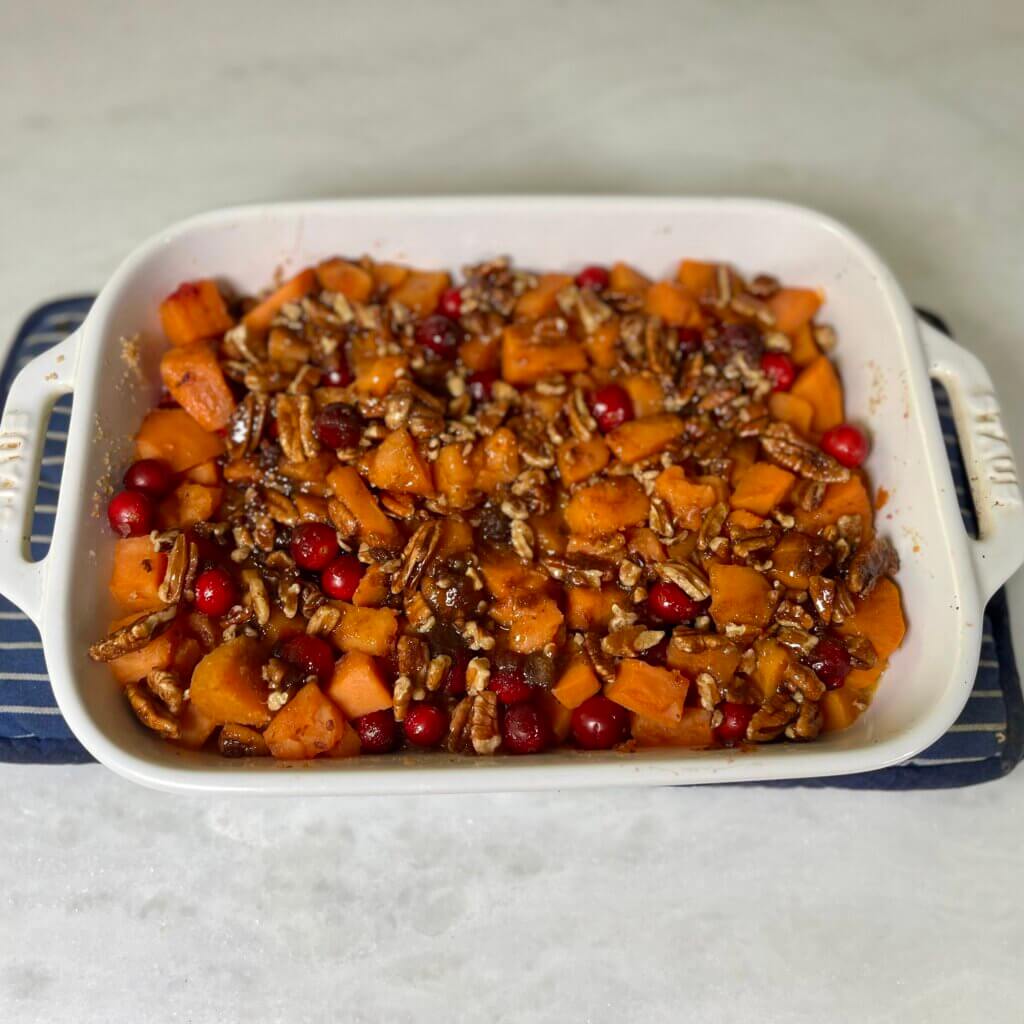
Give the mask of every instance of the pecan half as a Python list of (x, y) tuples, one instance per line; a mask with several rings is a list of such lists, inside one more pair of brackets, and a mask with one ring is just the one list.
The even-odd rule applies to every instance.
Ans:
[(88, 654), (93, 661), (107, 662), (143, 647), (165, 626), (176, 617), (178, 605), (172, 605), (166, 608), (151, 612), (144, 613), (131, 622), (116, 630), (100, 641), (90, 646)]
[(859, 549), (850, 562), (846, 581), (850, 591), (854, 594), (862, 597), (870, 594), (879, 579), (885, 576), (892, 576), (899, 569), (899, 558), (893, 546), (887, 538), (877, 536)]
[(772, 461), (806, 479), (821, 483), (831, 483), (844, 482), (850, 478), (850, 470), (816, 446), (802, 438), (788, 423), (772, 422), (760, 436), (761, 446)]
[(419, 582), (440, 541), (441, 525), (438, 520), (429, 520), (418, 527), (409, 539), (402, 553), (401, 566), (391, 581), (391, 594), (398, 594), (411, 591)]

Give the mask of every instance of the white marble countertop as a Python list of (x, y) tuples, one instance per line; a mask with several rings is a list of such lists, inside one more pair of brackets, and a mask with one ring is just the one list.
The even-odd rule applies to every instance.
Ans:
[[(1020, 1021), (1024, 773), (969, 791), (905, 794), (739, 789), (314, 801), (190, 799), (143, 792), (99, 768), (0, 767), (0, 1021), (20, 1021), (645, 1021)], [(894, 4), (763, 4), (665, 3), (363, 4), (278, 5), (233, 3), (7, 5), (0, 17), (0, 338), (39, 300), (97, 289), (134, 244), (180, 216), (229, 203), (291, 197), (439, 192), (580, 191), (760, 194), (808, 203), (844, 219), (882, 250), (915, 301), (938, 308), (993, 371), (1019, 451), (1024, 437), (1021, 252), (1024, 229), (1024, 14), (1015, 0), (919, 10)], [(1012, 589), (1024, 612), (1024, 577)]]

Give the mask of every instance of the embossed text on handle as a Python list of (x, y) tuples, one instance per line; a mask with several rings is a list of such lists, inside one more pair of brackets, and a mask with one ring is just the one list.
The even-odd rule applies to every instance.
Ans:
[(17, 496), (24, 484), (26, 471), (25, 452), (30, 426), (30, 418), (27, 413), (15, 410), (8, 410), (0, 427), (0, 524), (6, 525), (14, 521), (16, 511), (15, 506)]
[(1017, 473), (1011, 447), (1000, 417), (997, 399), (992, 391), (974, 391), (967, 399), (972, 434), (986, 477), (999, 498), (1008, 502), (1019, 503), (1021, 498)]

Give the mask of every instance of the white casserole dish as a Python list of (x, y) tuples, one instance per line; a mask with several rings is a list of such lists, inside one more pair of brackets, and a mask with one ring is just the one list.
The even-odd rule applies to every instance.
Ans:
[[(137, 249), (112, 276), (79, 331), (23, 369), (13, 385), (0, 430), (0, 588), (38, 624), (56, 699), (73, 732), (98, 760), (135, 781), (169, 789), (318, 794), (496, 790), (722, 782), (826, 776), (876, 769), (908, 759), (940, 737), (957, 718), (969, 694), (978, 664), (984, 604), (1024, 559), (1024, 508), (991, 381), (978, 360), (917, 319), (889, 271), (867, 246), (843, 226), (815, 212), (775, 202), (726, 199), (548, 198), (341, 200), (261, 206), (214, 212), (176, 225)], [(159, 391), (159, 301), (181, 281), (207, 275), (225, 279), (242, 292), (257, 291), (281, 268), (289, 272), (333, 254), (361, 254), (446, 268), (507, 252), (521, 265), (551, 269), (624, 259), (652, 276), (665, 275), (683, 256), (732, 262), (742, 271), (769, 271), (785, 281), (825, 288), (824, 320), (835, 325), (840, 341), (836, 356), (845, 384), (849, 417), (868, 422), (874, 443), (867, 469), (891, 494), (878, 523), (900, 551), (900, 583), (910, 629), (869, 710), (853, 727), (806, 745), (765, 746), (752, 752), (649, 750), (633, 754), (560, 752), (527, 758), (465, 758), (428, 754), (293, 764), (257, 759), (245, 763), (176, 750), (139, 726), (105, 666), (90, 663), (86, 648), (106, 630), (111, 615), (105, 591), (114, 538), (93, 505), (97, 484), (127, 460), (131, 439)], [(39, 563), (28, 562), (28, 526), (47, 415), (57, 395), (75, 391), (63, 480), (50, 553)], [(939, 377), (950, 391), (980, 518), (982, 540), (971, 541), (963, 529), (928, 376)], [(141, 332), (143, 384), (132, 378), (122, 359), (120, 339)]]

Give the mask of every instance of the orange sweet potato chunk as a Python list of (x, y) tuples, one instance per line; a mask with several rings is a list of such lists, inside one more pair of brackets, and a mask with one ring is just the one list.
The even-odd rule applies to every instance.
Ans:
[(368, 607), (373, 608), (380, 607), (385, 601), (389, 592), (389, 577), (376, 565), (372, 565), (366, 569), (352, 597), (352, 603), (357, 607)]
[(758, 462), (750, 466), (740, 477), (730, 500), (733, 509), (742, 509), (765, 517), (783, 502), (796, 482), (795, 475), (770, 463)]
[(709, 648), (703, 651), (695, 652), (686, 651), (677, 639), (673, 638), (669, 644), (666, 659), (668, 666), (682, 672), (689, 678), (694, 678), (702, 672), (707, 672), (714, 676), (719, 684), (726, 685), (731, 681), (738, 667), (741, 655), (739, 649), (733, 644), (729, 643), (719, 648)]
[(814, 406), (806, 399), (788, 392), (778, 392), (772, 394), (769, 401), (769, 408), (771, 416), (776, 419), (792, 426), (800, 433), (805, 436), (810, 435), (814, 419)]
[(508, 629), (507, 643), (509, 648), (517, 653), (528, 654), (541, 650), (545, 645), (554, 641), (562, 625), (564, 617), (556, 602), (550, 597), (535, 593), (529, 595), (512, 597), (491, 605), (490, 614), (493, 619)]
[(186, 482), (178, 486), (159, 506), (159, 518), (164, 529), (189, 527), (197, 523), (214, 519), (220, 507), (223, 496), (222, 488)]
[(341, 605), (343, 616), (341, 621), (332, 634), (332, 639), (337, 647), (344, 652), (358, 651), (370, 655), (384, 657), (393, 645), (398, 630), (397, 611), (387, 608), (357, 607), (353, 605)]
[[(176, 621), (143, 647), (114, 659), (108, 663), (114, 678), (123, 684), (144, 679), (152, 670), (168, 670), (174, 662), (176, 650), (184, 637), (180, 622)], [(136, 611), (111, 623), (111, 632), (122, 627), (139, 618), (142, 613)]]
[(822, 304), (822, 295), (818, 291), (795, 288), (782, 288), (767, 300), (768, 307), (775, 317), (775, 329), (790, 336), (810, 322)]
[(618, 262), (611, 267), (609, 274), (609, 290), (616, 293), (631, 295), (644, 295), (651, 284), (651, 280), (623, 262)]
[(771, 616), (772, 609), (769, 603), (770, 584), (760, 573), (749, 567), (713, 563), (709, 570), (711, 597), (710, 614), (720, 630), (729, 622), (758, 626), (766, 625)]
[(808, 365), (821, 355), (821, 350), (816, 342), (812, 325), (809, 321), (792, 334), (792, 346), (790, 355), (797, 367), (804, 367)]
[(342, 294), (351, 301), (365, 304), (371, 296), (373, 288), (373, 279), (370, 273), (358, 265), (339, 258), (335, 258), (323, 262), (317, 266), (315, 273), (321, 289)]
[(434, 474), (439, 492), (445, 497), (449, 508), (457, 509), (469, 507), (473, 500), (473, 493), (476, 489), (476, 475), (469, 462), (463, 454), (461, 444), (450, 444), (442, 448), (434, 465)]
[(265, 331), (269, 329), (273, 320), (284, 305), (290, 302), (296, 302), (314, 290), (319, 284), (314, 268), (306, 268), (281, 286), (242, 317), (243, 323), (252, 331)]
[(769, 699), (776, 693), (785, 673), (791, 657), (787, 649), (773, 639), (765, 636), (755, 642), (755, 668), (751, 678), (758, 689), (762, 699)]
[(448, 273), (441, 271), (419, 271), (413, 270), (405, 278), (389, 295), (389, 300), (400, 303), (419, 317), (430, 315), (436, 310), (441, 294), (451, 285)]
[(377, 661), (370, 655), (361, 651), (354, 650), (345, 654), (337, 663), (327, 691), (329, 696), (349, 720), (376, 711), (393, 707), (392, 692)]
[(650, 505), (649, 500), (640, 484), (632, 477), (619, 477), (609, 480), (603, 480), (574, 492), (565, 510), (565, 521), (571, 533), (588, 537), (596, 537), (646, 523)]
[(595, 436), (586, 441), (572, 438), (562, 443), (557, 450), (557, 463), (563, 482), (568, 486), (586, 479), (601, 471), (609, 462), (611, 453), (607, 445), (601, 437)]
[(389, 263), (379, 263), (374, 266), (373, 271), (375, 282), (389, 292), (399, 287), (410, 274), (410, 268), (401, 264)]
[(820, 703), (823, 721), (822, 726), (822, 732), (840, 731), (852, 725), (860, 715), (860, 710), (853, 704), (861, 694), (849, 686), (849, 680), (852, 673), (847, 678), (847, 684), (836, 690), (826, 692)]
[(475, 478), (475, 488), (488, 493), (515, 480), (520, 471), (519, 445), (515, 434), (509, 428), (501, 427), (477, 445), (469, 459)]
[(615, 679), (605, 687), (605, 696), (635, 713), (664, 722), (677, 723), (681, 721), (684, 703), (689, 683), (685, 676), (676, 671), (651, 665), (637, 659), (624, 659), (619, 664)]
[(867, 536), (871, 533), (873, 512), (871, 500), (863, 481), (859, 475), (853, 473), (848, 481), (827, 485), (823, 501), (818, 508), (810, 511), (798, 508), (794, 512), (799, 530), (813, 534), (824, 526), (836, 523), (841, 516), (850, 515), (860, 515)]
[(199, 712), (218, 724), (235, 723), (262, 729), (270, 720), (271, 716), (267, 706), (267, 687), (262, 675), (264, 656), (260, 643), (254, 639), (243, 636), (216, 647), (199, 662), (193, 673), (190, 685), (190, 700)]
[(584, 342), (585, 351), (593, 365), (602, 369), (612, 369), (617, 365), (619, 357), (618, 353), (619, 327), (617, 320), (610, 320), (598, 326), (594, 332), (587, 336)]
[(373, 453), (368, 476), (371, 484), (379, 489), (431, 498), (435, 493), (430, 464), (424, 459), (410, 433), (402, 428), (390, 432)]
[(821, 355), (800, 372), (790, 392), (794, 396), (803, 398), (810, 403), (814, 411), (812, 427), (815, 432), (821, 433), (842, 423), (844, 419), (844, 412), (842, 388), (838, 377), (830, 359), (825, 355)]
[(115, 602), (126, 611), (150, 610), (164, 606), (157, 592), (166, 570), (167, 562), (167, 553), (155, 552), (148, 536), (118, 540), (115, 545), (113, 567), (109, 588)]
[(551, 691), (552, 695), (566, 708), (573, 709), (601, 690), (601, 684), (588, 658), (581, 655), (572, 659)]
[(572, 283), (572, 278), (565, 274), (549, 273), (540, 276), (535, 287), (524, 292), (517, 300), (515, 310), (517, 317), (527, 319), (538, 319), (554, 312), (557, 308), (556, 297), (561, 290)]
[(544, 378), (564, 373), (573, 373), (587, 369), (587, 354), (582, 345), (573, 341), (554, 341), (533, 342), (529, 328), (519, 325), (510, 325), (504, 329), (502, 336), (502, 377), (510, 384), (532, 384)]
[(172, 345), (182, 346), (220, 335), (233, 326), (234, 322), (229, 314), (223, 298), (215, 282), (210, 278), (183, 283), (161, 303), (159, 312), (164, 333)]
[(576, 586), (566, 586), (566, 623), (570, 629), (590, 632), (607, 627), (611, 618), (613, 607), (616, 603), (625, 610), (629, 607), (629, 597), (616, 586), (608, 586), (600, 588)]
[(695, 530), (700, 528), (703, 512), (717, 503), (718, 497), (713, 487), (708, 484), (689, 481), (680, 466), (671, 466), (661, 472), (655, 480), (654, 493), (665, 502), (680, 525), (686, 529)]
[(484, 371), (496, 369), (499, 363), (501, 350), (500, 337), (488, 338), (472, 337), (461, 343), (459, 347), (459, 356), (463, 363), (472, 371)]
[(678, 416), (668, 412), (629, 421), (614, 429), (605, 439), (617, 457), (624, 462), (631, 463), (643, 460), (668, 448), (684, 431), (683, 420)]
[(219, 486), (222, 476), (219, 464), (214, 460), (209, 460), (186, 471), (184, 475), (185, 481), (211, 487)]
[(145, 418), (136, 438), (135, 449), (137, 459), (152, 458), (166, 461), (175, 472), (181, 472), (199, 464), (218, 457), (224, 453), (225, 447), (223, 439), (200, 426), (183, 408), (153, 409)]
[(518, 596), (535, 594), (544, 590), (548, 583), (548, 575), (509, 552), (492, 551), (480, 554), (480, 568), (486, 585), (491, 594), (499, 600), (513, 599)]
[(670, 281), (659, 281), (648, 289), (645, 300), (645, 311), (652, 316), (658, 316), (666, 323), (673, 326), (700, 327), (703, 320), (698, 302), (689, 292), (679, 285)]
[(712, 263), (686, 259), (680, 263), (677, 275), (678, 281), (691, 296), (699, 301), (704, 295), (714, 289), (716, 282), (717, 266)]
[(357, 731), (347, 721), (343, 721), (341, 735), (334, 747), (325, 756), (332, 758), (349, 758), (357, 756), (361, 753), (361, 742)]
[(856, 609), (853, 615), (846, 618), (838, 631), (845, 635), (862, 635), (870, 640), (880, 661), (885, 662), (901, 644), (906, 632), (906, 625), (898, 586), (891, 579), (883, 578), (878, 581), (870, 593), (864, 598), (854, 598)]
[(686, 707), (677, 723), (640, 714), (633, 714), (631, 728), (632, 736), (638, 747), (673, 747), (689, 749), (706, 749), (714, 745), (714, 734), (711, 722), (711, 712), (699, 707)]
[(401, 534), (395, 522), (384, 513), (373, 494), (366, 486), (355, 468), (351, 466), (337, 466), (327, 475), (327, 483), (336, 498), (357, 521), (360, 539), (379, 543), (385, 546), (392, 546), (401, 542)]
[(192, 701), (186, 701), (179, 720), (179, 732), (177, 738), (171, 741), (177, 746), (194, 751), (202, 749), (219, 724), (198, 710)]
[(619, 382), (627, 392), (631, 399), (635, 415), (642, 418), (660, 413), (664, 410), (665, 394), (661, 384), (654, 376), (648, 373), (639, 373), (625, 376)]
[(542, 690), (535, 698), (537, 704), (548, 723), (552, 735), (557, 743), (565, 742), (571, 729), (572, 710), (564, 705), (554, 697), (552, 692)]
[(263, 735), (271, 754), (278, 759), (296, 760), (311, 759), (332, 749), (341, 737), (343, 724), (342, 714), (332, 701), (323, 693), (315, 682), (309, 682), (296, 693), (273, 718)]
[(384, 355), (382, 356), (357, 361), (354, 387), (360, 394), (376, 397), (384, 397), (391, 391), (400, 377), (407, 371), (409, 360), (406, 355)]

